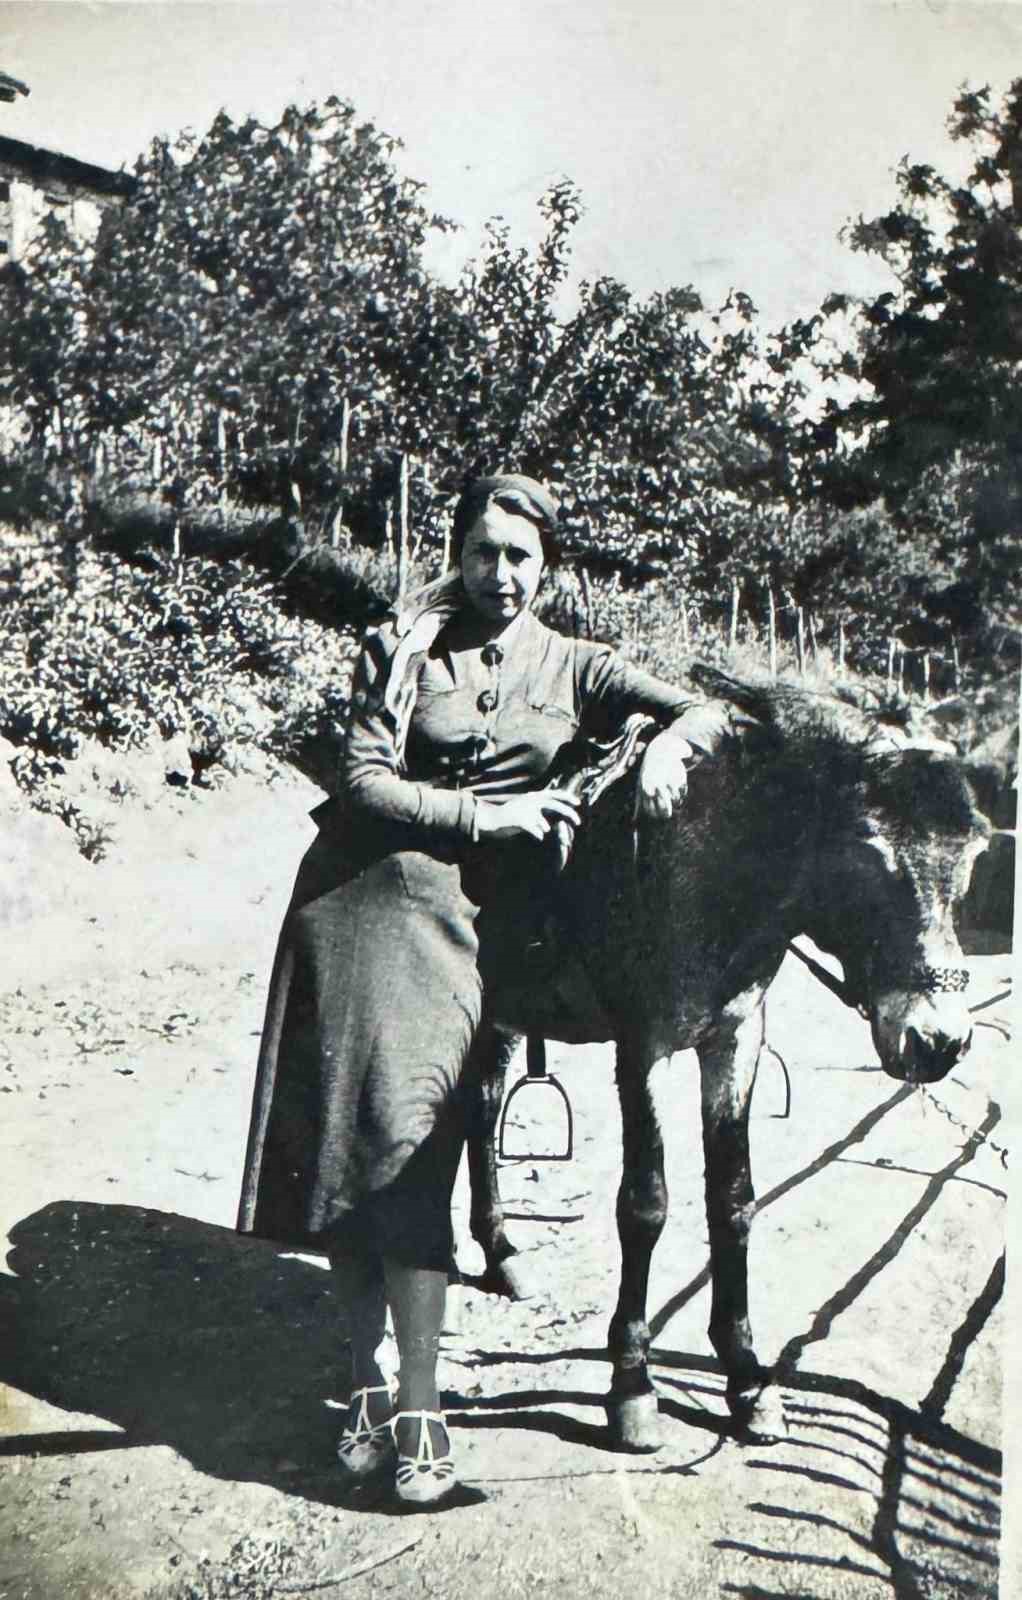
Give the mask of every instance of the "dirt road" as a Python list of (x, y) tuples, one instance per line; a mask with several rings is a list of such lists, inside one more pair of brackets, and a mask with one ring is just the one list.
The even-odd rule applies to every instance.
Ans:
[[(0, 1284), (0, 1600), (207, 1600), (287, 1594), (593, 1597), (802, 1596), (806, 1600), (994, 1596), (997, 1583), (1008, 1073), (1007, 1005), (987, 1008), (970, 1057), (933, 1095), (908, 1092), (877, 1070), (865, 1026), (790, 963), (771, 994), (769, 1038), (792, 1075), (790, 1117), (780, 1065), (767, 1061), (753, 1103), (753, 1158), (760, 1209), (753, 1235), (752, 1312), (762, 1358), (786, 1357), (787, 1438), (772, 1447), (741, 1447), (728, 1436), (722, 1382), (707, 1341), (706, 1247), (694, 1056), (658, 1067), (655, 1087), (668, 1138), (671, 1221), (655, 1257), (651, 1302), (665, 1445), (651, 1458), (609, 1454), (604, 1441), (605, 1337), (616, 1277), (617, 1114), (607, 1051), (566, 1048), (552, 1058), (577, 1112), (577, 1157), (570, 1165), (510, 1164), (504, 1190), (536, 1294), (514, 1306), (465, 1287), (453, 1295), (441, 1373), (461, 1473), (477, 1501), (438, 1517), (406, 1517), (371, 1499), (344, 1502), (331, 1461), (339, 1395), (336, 1316), (324, 1267), (231, 1234), (266, 972), (313, 792), (248, 778), (221, 795), (163, 797), (125, 821), (111, 861), (83, 872), (54, 846), (58, 886), (9, 918), (9, 971), (0, 1005), (0, 1226), (10, 1253)], [(977, 1002), (1007, 989), (1007, 957), (970, 959)], [(462, 1272), (479, 1270), (460, 1186), (457, 1221)]]

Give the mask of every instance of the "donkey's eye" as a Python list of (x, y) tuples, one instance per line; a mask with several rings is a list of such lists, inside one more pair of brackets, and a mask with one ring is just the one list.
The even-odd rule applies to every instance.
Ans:
[(855, 837), (865, 842), (873, 842), (881, 836), (879, 825), (871, 819), (863, 818), (858, 821), (855, 826)]

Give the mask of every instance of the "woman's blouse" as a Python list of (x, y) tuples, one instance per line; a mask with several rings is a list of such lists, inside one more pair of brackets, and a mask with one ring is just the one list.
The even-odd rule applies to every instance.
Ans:
[(476, 797), (499, 802), (524, 791), (541, 789), (558, 751), (579, 732), (600, 739), (615, 734), (630, 713), (647, 713), (665, 725), (692, 705), (673, 686), (630, 665), (608, 646), (558, 635), (525, 611), (495, 642), (472, 648), (455, 648), (451, 627), (443, 629), (428, 653), (410, 663), (417, 677), (416, 697), (402, 763), (394, 718), (384, 704), (384, 691), (397, 640), (392, 623), (368, 634), (355, 676), (352, 716), (343, 767), (345, 788), (353, 805), (387, 821), (414, 823), (419, 832), (446, 842), (473, 837)]

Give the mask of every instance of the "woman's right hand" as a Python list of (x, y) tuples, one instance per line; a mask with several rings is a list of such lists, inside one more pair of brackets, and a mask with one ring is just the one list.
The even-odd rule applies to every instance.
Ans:
[(578, 827), (580, 820), (579, 803), (569, 792), (555, 788), (526, 793), (500, 803), (477, 799), (475, 815), (477, 838), (508, 839), (524, 833), (540, 840), (547, 836), (556, 822), (562, 820)]

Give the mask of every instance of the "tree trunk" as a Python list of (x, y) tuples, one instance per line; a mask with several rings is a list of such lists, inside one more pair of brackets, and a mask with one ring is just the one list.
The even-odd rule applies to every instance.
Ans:
[(218, 408), (216, 417), (217, 427), (217, 463), (219, 480), (218, 505), (222, 516), (226, 514), (228, 501), (227, 478), (227, 437), (225, 416), (222, 409)]
[(896, 640), (892, 637), (888, 637), (886, 687), (888, 694), (892, 691), (895, 680), (895, 672), (897, 657), (897, 647)]
[(399, 605), (403, 603), (407, 589), (409, 558), (409, 460), (407, 454), (401, 456), (398, 499), (397, 538), (397, 597)]
[(768, 580), (765, 585), (767, 608), (769, 670), (771, 678), (775, 679), (777, 675), (777, 645), (776, 608), (771, 584)]
[(728, 634), (729, 646), (733, 651), (737, 643), (739, 610), (740, 606), (740, 585), (738, 579), (732, 577), (730, 587), (729, 626)]
[(809, 649), (814, 664), (818, 659), (818, 646), (814, 614), (808, 609), (806, 615), (808, 635)]
[(344, 396), (342, 402), (339, 467), (342, 477), (347, 475), (348, 467), (349, 433), (352, 413), (352, 409), (348, 397)]
[(800, 605), (796, 605), (796, 648), (797, 668), (800, 676), (804, 675), (806, 662), (805, 635), (805, 623), (804, 608)]
[(955, 694), (960, 691), (960, 660), (957, 636), (952, 632), (951, 637), (952, 677), (952, 684)]
[(845, 626), (843, 618), (839, 618), (838, 625), (837, 656), (837, 671), (839, 677), (843, 677), (845, 670), (845, 659), (846, 649)]
[(583, 564), (578, 567), (579, 585), (583, 602), (586, 637), (591, 640), (595, 630), (591, 588), (588, 573)]

